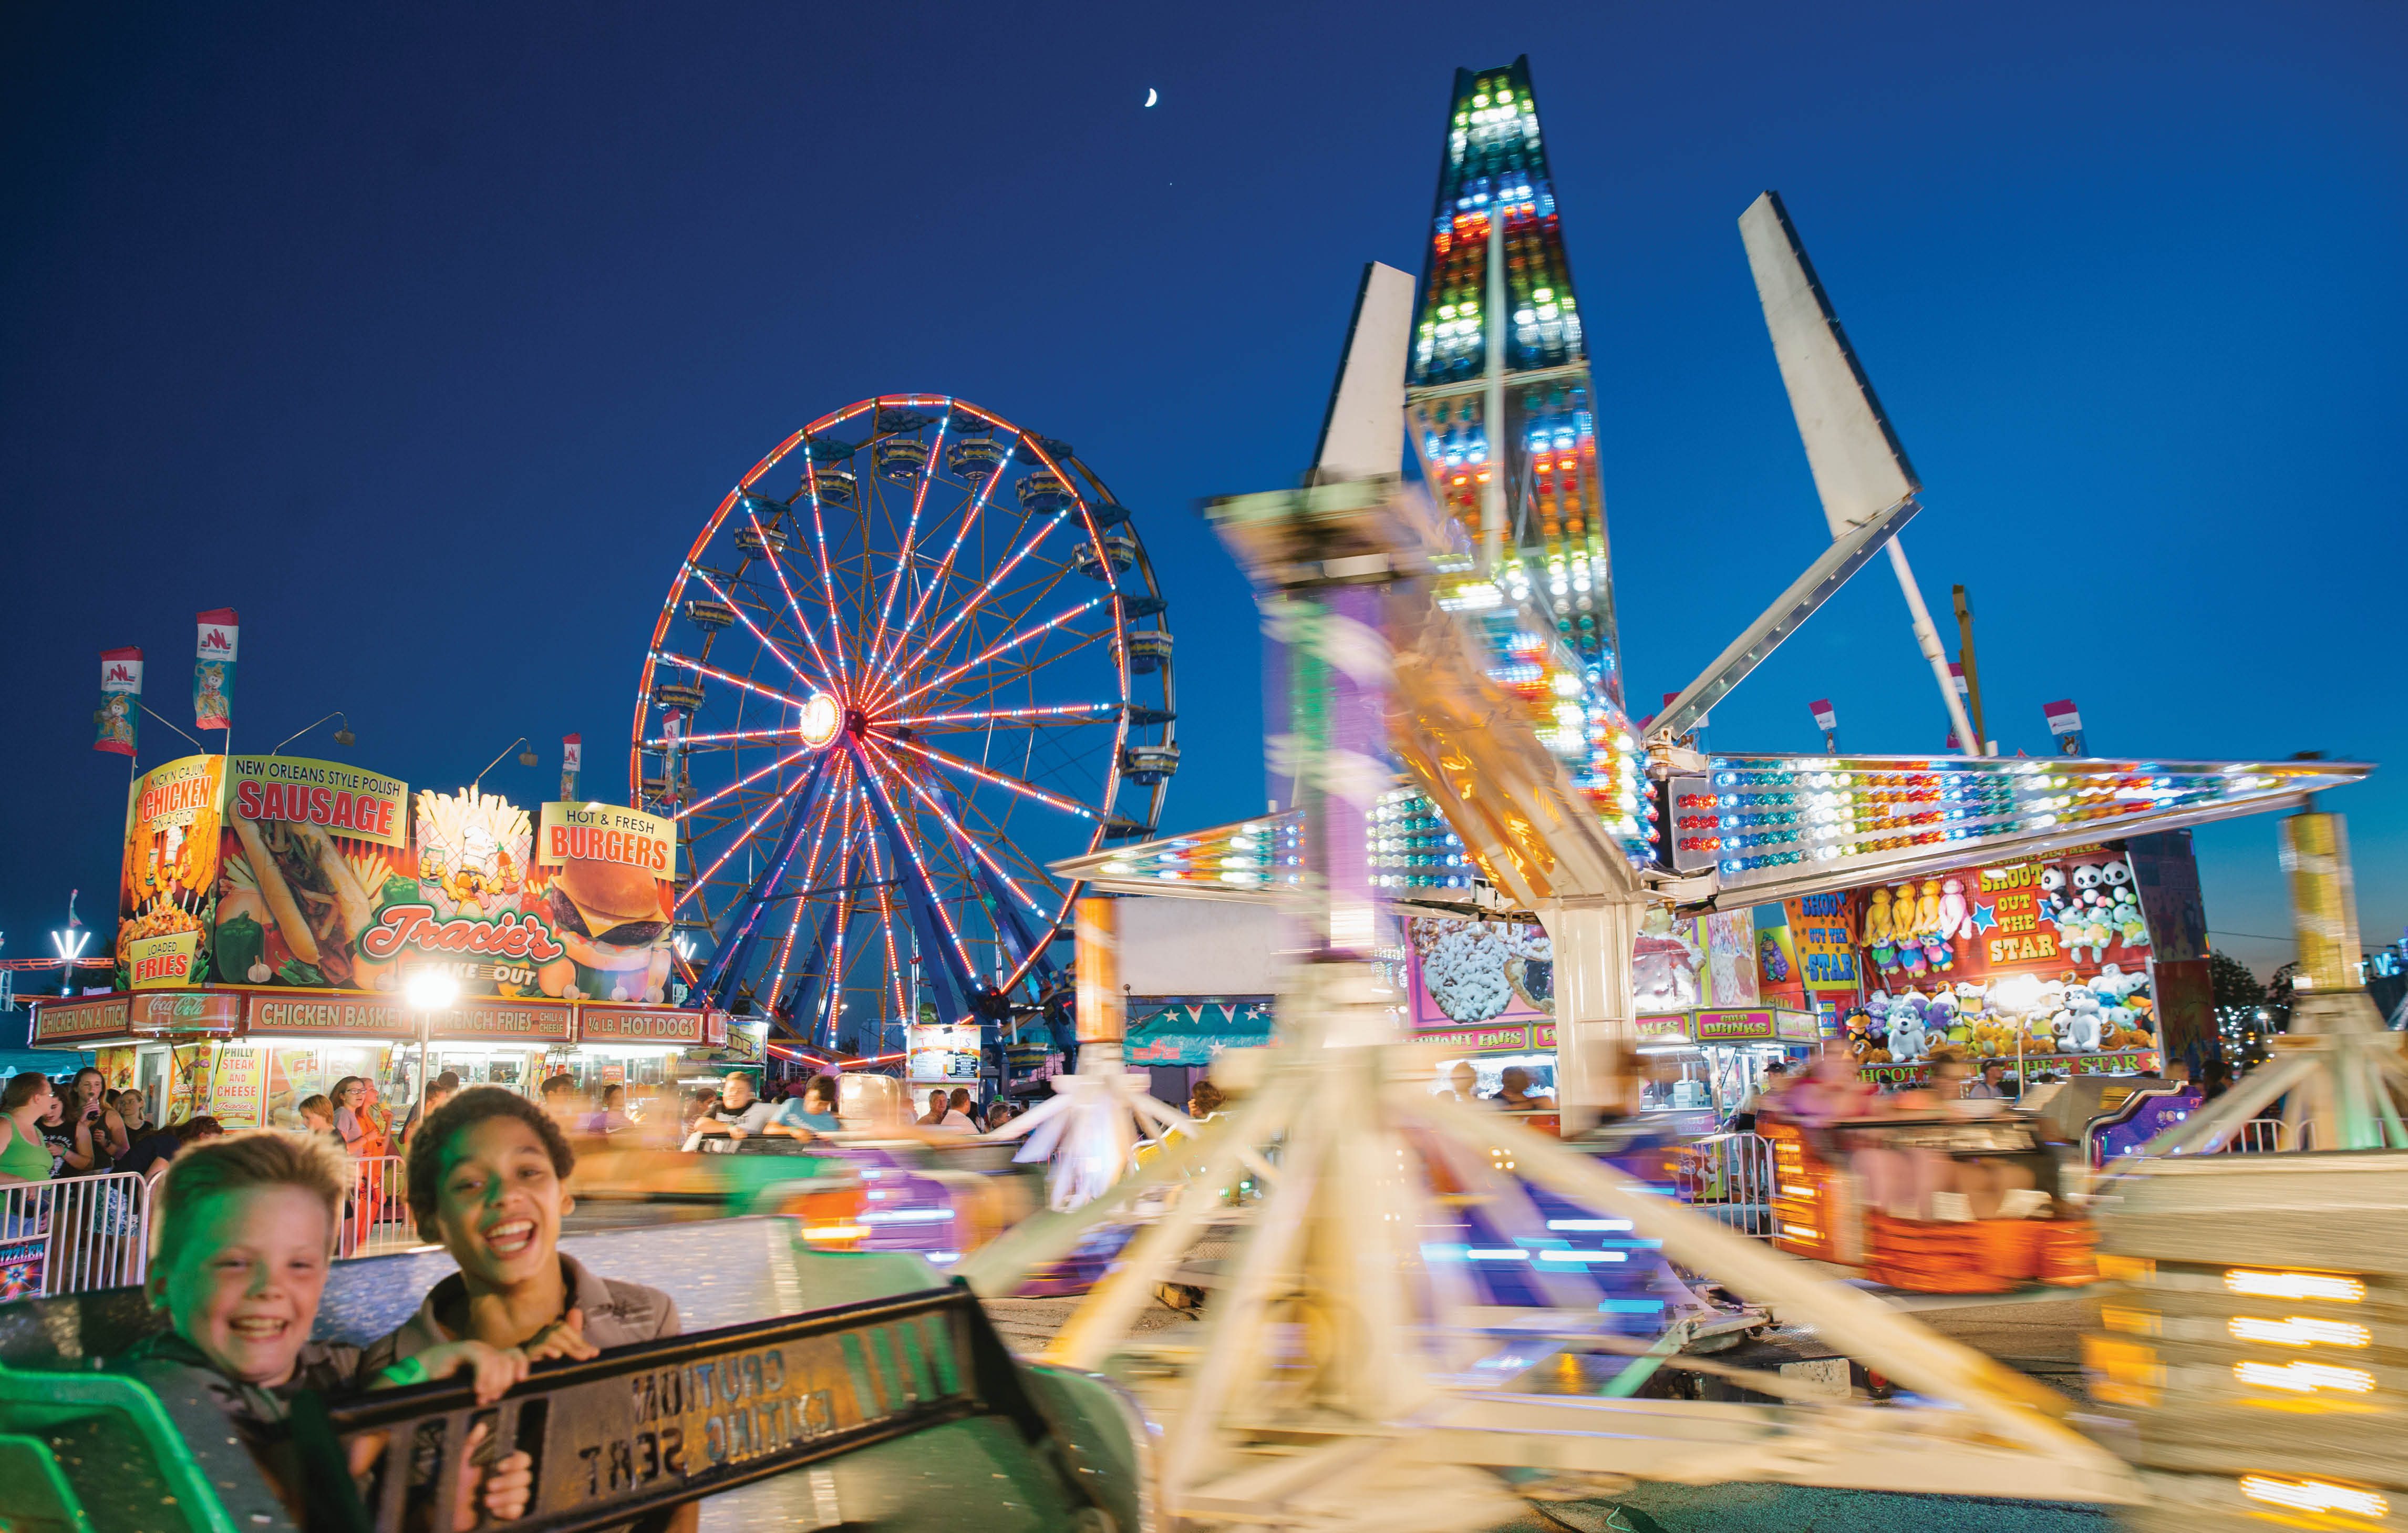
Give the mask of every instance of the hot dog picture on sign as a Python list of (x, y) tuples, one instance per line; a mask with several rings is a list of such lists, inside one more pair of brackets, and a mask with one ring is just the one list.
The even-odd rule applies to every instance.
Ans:
[(214, 975), (223, 982), (390, 990), (398, 982), (390, 964), (368, 957), (362, 946), (390, 880), (407, 877), (408, 860), (408, 789), (402, 781), (338, 763), (300, 758), (236, 756), (225, 759), (221, 873), (211, 945)]

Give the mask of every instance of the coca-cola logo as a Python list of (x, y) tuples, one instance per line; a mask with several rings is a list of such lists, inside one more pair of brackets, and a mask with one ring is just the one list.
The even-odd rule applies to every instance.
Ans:
[(565, 950), (540, 917), (506, 910), (492, 922), (464, 918), (439, 919), (433, 906), (426, 904), (399, 904), (385, 908), (377, 925), (363, 935), (359, 943), (363, 954), (375, 959), (393, 958), (406, 948), (547, 962), (563, 955)]

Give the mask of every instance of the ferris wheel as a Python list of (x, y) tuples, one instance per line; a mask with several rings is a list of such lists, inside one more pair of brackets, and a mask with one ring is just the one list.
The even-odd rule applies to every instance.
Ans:
[(1068, 1001), (1069, 907), (1079, 889), (1055, 882), (1045, 864), (1151, 833), (1178, 762), (1167, 607), (1130, 514), (1070, 448), (957, 398), (912, 394), (865, 399), (816, 421), (775, 447), (713, 510), (673, 578), (643, 665), (629, 761), (635, 799), (680, 824), (677, 928), (707, 1000), (738, 1013), (767, 1013), (807, 1042), (880, 1054), (906, 1020), (995, 1021)]

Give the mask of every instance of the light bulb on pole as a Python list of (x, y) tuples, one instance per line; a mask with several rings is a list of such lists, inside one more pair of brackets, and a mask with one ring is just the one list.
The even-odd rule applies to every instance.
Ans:
[(452, 1009), (460, 995), (457, 981), (449, 972), (420, 968), (405, 975), (402, 991), (406, 1003), (418, 1013), (421, 1034), (412, 1104), (423, 1112), (426, 1088), (428, 1056), (431, 1052), (432, 1019), (436, 1012)]
[(522, 748), (519, 760), (522, 765), (530, 766), (538, 765), (538, 759), (525, 737), (520, 737), (509, 743), (478, 772), (472, 780), (471, 795), (480, 793), (483, 771), (493, 769), (513, 748)]

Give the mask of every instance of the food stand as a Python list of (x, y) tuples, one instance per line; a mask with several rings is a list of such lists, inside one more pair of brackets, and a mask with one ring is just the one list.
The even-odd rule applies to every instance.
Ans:
[[(122, 869), (115, 988), (110, 995), (43, 1004), (34, 1028), (36, 1047), (93, 1049), (115, 1083), (150, 1090), (163, 1122), (208, 1112), (230, 1126), (298, 1124), (297, 1103), (350, 1075), (376, 1081), (394, 1107), (408, 1101), (419, 1079), (450, 1069), (464, 1081), (532, 1093), (546, 1074), (565, 1070), (585, 1084), (672, 1082), (689, 1054), (712, 1067), (760, 1063), (759, 1040), (733, 1058), (726, 1015), (679, 1004), (688, 992), (671, 943), (677, 867), (676, 826), (640, 809), (597, 802), (549, 802), (532, 811), (474, 787), (444, 794), (341, 763), (284, 756), (197, 755), (166, 762), (135, 780)], [(457, 998), (421, 1011), (404, 999), (406, 979), (438, 975)]]
[(1766, 1065), (1797, 1057), (1820, 1041), (1820, 1022), (1813, 1013), (1776, 1007), (1702, 1008), (1666, 1016), (1643, 1016), (1640, 1019), (1641, 1053), (1681, 1062), (1682, 1080), (1670, 1082), (1672, 1108), (1709, 1109), (1713, 1123), (1727, 1119), (1762, 1083)]

